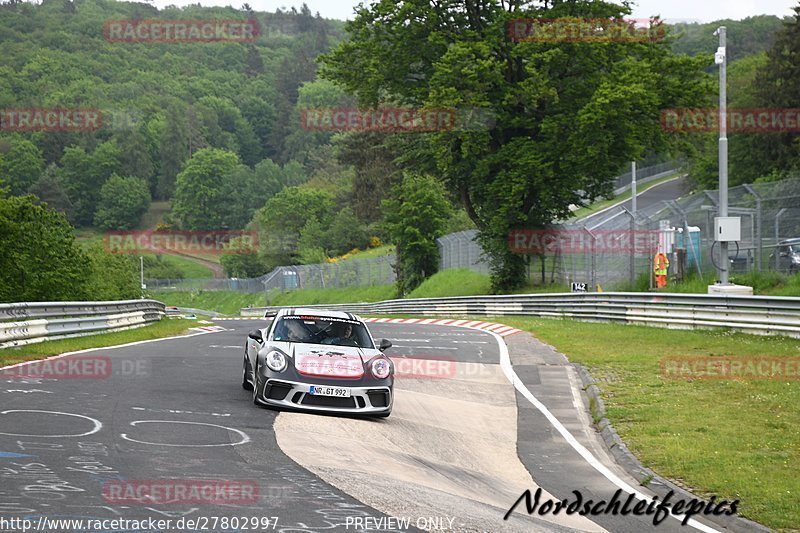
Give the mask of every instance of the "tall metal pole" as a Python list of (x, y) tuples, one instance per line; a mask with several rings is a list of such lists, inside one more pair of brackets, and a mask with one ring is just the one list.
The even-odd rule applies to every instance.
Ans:
[[(728, 217), (728, 150), (727, 127), (727, 71), (726, 36), (726, 26), (721, 26), (717, 31), (719, 38), (719, 48), (717, 55), (720, 66), (719, 95), (720, 109), (719, 124), (720, 128), (719, 151), (719, 217)], [(720, 245), (721, 252), (720, 269), (720, 280), (723, 285), (729, 285), (729, 268), (728, 243), (723, 241)]]
[(632, 207), (631, 212), (635, 220), (637, 212), (637, 188), (636, 163), (634, 160), (632, 163), (632, 185), (631, 189), (632, 193)]

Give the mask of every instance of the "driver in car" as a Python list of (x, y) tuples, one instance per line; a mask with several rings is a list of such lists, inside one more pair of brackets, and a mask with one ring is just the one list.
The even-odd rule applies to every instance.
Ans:
[(330, 344), (346, 346), (358, 346), (357, 342), (353, 336), (353, 329), (351, 324), (347, 323), (334, 323), (334, 336), (330, 337), (326, 340), (326, 344)]

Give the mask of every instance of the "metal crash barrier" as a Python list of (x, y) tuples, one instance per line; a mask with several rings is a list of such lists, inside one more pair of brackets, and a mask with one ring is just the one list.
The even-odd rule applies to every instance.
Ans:
[(83, 336), (144, 326), (149, 323), (158, 321), (165, 315), (165, 304), (152, 300), (130, 300), (111, 302), (43, 302), (0, 304), (0, 348), (23, 345), (51, 339)]
[[(800, 298), (787, 297), (730, 296), (695, 294), (598, 293), (569, 294), (546, 294), (391, 300), (373, 303), (305, 306), (291, 306), (341, 310), (366, 315), (479, 316), (526, 316), (575, 319), (585, 321), (603, 321), (681, 329), (727, 328), (748, 333), (768, 335), (784, 335), (800, 338)], [(267, 310), (276, 310), (280, 307), (241, 309), (241, 316), (263, 316)]]

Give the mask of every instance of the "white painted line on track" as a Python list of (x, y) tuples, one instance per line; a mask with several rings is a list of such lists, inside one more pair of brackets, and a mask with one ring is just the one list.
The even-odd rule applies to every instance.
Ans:
[(103, 425), (99, 420), (86, 416), (78, 414), (54, 411), (38, 410), (8, 410), (6, 411), (0, 412), (3, 415), (10, 413), (42, 413), (60, 415), (85, 419), (91, 421), (94, 427), (91, 431), (80, 434), (70, 435), (42, 435), (20, 434), (0, 432), (0, 435), (14, 436), (19, 437), (52, 438), (62, 438), (85, 437), (97, 433), (102, 429)]
[[(539, 411), (544, 415), (551, 424), (584, 460), (614, 485), (642, 500), (651, 500), (653, 496), (649, 496), (632, 487), (603, 464), (569, 432), (566, 428), (527, 388), (514, 371), (506, 344), (501, 335), (492, 332), (497, 341), (500, 352), (500, 365), (507, 378), (518, 391)], [(708, 533), (721, 533), (721, 532), (690, 518), (687, 524), (698, 530)], [(669, 514), (677, 520), (683, 521), (685, 515)]]
[(131, 438), (126, 434), (121, 434), (120, 437), (128, 441), (137, 443), (157, 446), (202, 448), (232, 446), (231, 447), (249, 443), (251, 440), (249, 436), (240, 430), (230, 427), (207, 423), (167, 420), (143, 420), (129, 423), (133, 427), (142, 424), (169, 424), (167, 425), (178, 424), (208, 426), (223, 429), (238, 434), (240, 438), (239, 442), (232, 443), (210, 444), (180, 444), (158, 443), (136, 440)]
[(212, 333), (204, 331), (191, 334), (139, 341), (123, 344), (103, 347), (91, 348), (69, 352), (41, 359), (35, 359), (18, 363), (4, 367), (0, 367), (0, 370), (6, 370), (41, 362), (54, 360), (73, 355), (102, 350), (109, 350), (162, 341), (168, 340), (181, 339)]

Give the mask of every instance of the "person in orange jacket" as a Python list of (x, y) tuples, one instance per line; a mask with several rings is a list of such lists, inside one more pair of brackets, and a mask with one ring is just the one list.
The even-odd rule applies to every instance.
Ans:
[(656, 254), (654, 262), (654, 271), (657, 288), (660, 289), (667, 285), (667, 279), (668, 269), (670, 265), (668, 258), (662, 251)]

